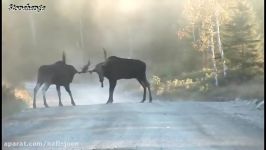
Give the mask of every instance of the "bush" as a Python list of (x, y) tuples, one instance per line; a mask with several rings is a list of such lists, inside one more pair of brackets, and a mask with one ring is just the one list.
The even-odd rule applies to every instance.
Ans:
[(14, 89), (5, 85), (2, 85), (2, 117), (7, 117), (12, 115), (18, 112), (19, 112), (24, 109), (27, 108), (27, 103), (25, 102), (21, 99), (16, 97), (14, 91)]
[(251, 79), (244, 81), (239, 77), (238, 73), (234, 71), (230, 71), (226, 77), (219, 75), (219, 85), (217, 88), (214, 84), (215, 80), (214, 82), (213, 73), (208, 69), (204, 69), (204, 70), (187, 74), (183, 74), (178, 77), (174, 77), (171, 79), (163, 79), (158, 76), (153, 76), (151, 84), (153, 89), (158, 97), (162, 98), (173, 99), (187, 99), (222, 100), (229, 100), (237, 98), (251, 99), (255, 98), (260, 99), (264, 99), (264, 76), (256, 76)]

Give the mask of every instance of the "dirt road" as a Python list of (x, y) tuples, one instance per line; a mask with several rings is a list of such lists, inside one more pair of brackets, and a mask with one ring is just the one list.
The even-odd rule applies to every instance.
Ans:
[[(240, 105), (234, 105), (234, 109), (230, 103), (226, 102), (160, 102), (156, 101), (153, 103), (124, 103), (107, 105), (103, 104), (98, 105), (55, 107), (47, 108), (29, 109), (17, 115), (3, 120), (2, 149), (9, 149), (87, 149), (171, 149), (175, 150), (179, 149), (184, 150), (262, 150), (264, 147), (264, 142), (263, 111), (254, 109), (247, 106), (244, 108)], [(242, 108), (246, 111), (237, 111), (228, 113), (228, 110), (237, 110), (237, 106)], [(254, 121), (245, 119), (245, 115), (248, 118), (260, 117)]]

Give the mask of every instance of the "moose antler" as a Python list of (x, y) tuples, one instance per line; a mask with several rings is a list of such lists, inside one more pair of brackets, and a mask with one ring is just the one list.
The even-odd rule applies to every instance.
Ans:
[(84, 73), (88, 72), (88, 69), (91, 63), (90, 64), (90, 59), (87, 64), (83, 67), (80, 73)]

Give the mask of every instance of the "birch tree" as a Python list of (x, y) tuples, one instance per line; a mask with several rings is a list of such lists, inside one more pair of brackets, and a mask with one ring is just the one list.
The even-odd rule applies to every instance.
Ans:
[[(193, 39), (194, 39), (193, 44), (194, 48), (195, 48), (203, 53), (203, 55), (204, 59), (210, 55), (211, 55), (211, 61), (213, 65), (213, 69), (215, 81), (215, 85), (217, 86), (219, 85), (218, 80), (218, 75), (219, 71), (217, 67), (217, 59), (216, 52), (218, 48), (218, 52), (220, 56), (222, 63), (223, 72), (223, 76), (226, 76), (226, 72), (227, 68), (224, 56), (221, 39), (220, 36), (220, 25), (225, 22), (226, 22), (227, 18), (226, 9), (227, 9), (229, 5), (224, 1), (212, 0), (190, 0), (186, 2), (184, 9), (184, 14), (190, 23), (192, 27)], [(199, 31), (198, 34), (198, 38), (196, 38), (195, 33), (195, 28)], [(216, 40), (214, 37), (215, 33), (216, 35)], [(217, 47), (215, 47), (215, 43), (217, 43)], [(208, 50), (212, 50), (209, 53)], [(207, 56), (205, 55), (204, 54), (207, 54)]]

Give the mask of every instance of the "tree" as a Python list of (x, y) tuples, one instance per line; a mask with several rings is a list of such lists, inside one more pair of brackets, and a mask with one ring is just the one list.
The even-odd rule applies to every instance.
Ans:
[[(218, 86), (218, 75), (219, 71), (216, 58), (217, 58), (217, 53), (221, 59), (223, 71), (223, 75), (226, 76), (226, 70), (227, 68), (225, 64), (224, 52), (223, 51), (220, 33), (220, 24), (227, 22), (227, 14), (225, 10), (229, 7), (226, 1), (210, 0), (195, 0), (191, 1), (187, 1), (184, 10), (184, 14), (192, 27), (193, 39), (193, 46), (198, 50), (202, 52), (204, 61), (204, 68), (206, 68), (206, 62), (208, 58), (211, 58), (214, 73), (215, 81), (215, 85)], [(215, 43), (218, 43), (216, 48)], [(196, 33), (197, 30), (197, 35)]]
[(222, 27), (223, 30), (222, 35), (225, 55), (227, 59), (227, 65), (230, 66), (231, 70), (234, 70), (234, 75), (242, 81), (245, 80), (250, 79), (255, 76), (259, 74), (264, 74), (263, 66), (264, 60), (262, 50), (262, 39), (258, 31), (258, 25), (256, 19), (255, 13), (252, 8), (251, 4), (246, 0), (236, 0), (233, 6), (229, 10), (231, 15), (230, 20), (227, 24)]

